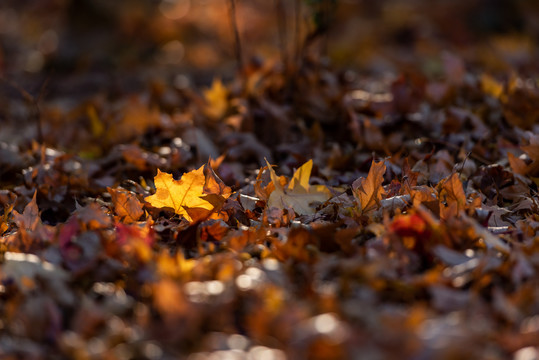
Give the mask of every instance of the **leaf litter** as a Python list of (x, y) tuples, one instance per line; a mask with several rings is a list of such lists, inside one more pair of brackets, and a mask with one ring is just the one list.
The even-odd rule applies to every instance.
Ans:
[[(445, 52), (436, 60), (436, 77), (397, 62), (400, 75), (385, 83), (374, 79), (352, 85), (321, 59), (305, 55), (299, 70), (269, 60), (255, 61), (230, 81), (215, 80), (204, 90), (158, 83), (148, 84), (137, 96), (100, 94), (71, 108), (45, 102), (43, 112), (45, 142), (0, 143), (0, 358), (147, 359), (214, 359), (350, 359), (485, 358), (522, 360), (537, 357), (539, 344), (539, 237), (537, 84), (514, 72), (504, 77), (472, 67), (464, 56)], [(487, 53), (478, 55), (476, 62), (485, 61)], [(511, 70), (496, 62), (495, 69)]]

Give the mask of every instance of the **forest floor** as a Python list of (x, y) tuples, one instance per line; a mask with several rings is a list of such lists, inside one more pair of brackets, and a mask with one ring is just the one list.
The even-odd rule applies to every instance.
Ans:
[[(0, 6), (0, 347), (0, 359), (501, 359), (525, 360), (539, 358), (539, 87), (537, 7), (533, 2), (498, 1), (490, 7), (479, 1), (455, 2), (387, 1), (387, 6), (345, 2), (336, 10), (336, 24), (300, 54), (297, 33), (281, 48), (267, 36), (279, 26), (266, 13), (274, 8), (256, 0), (238, 8), (243, 44), (243, 65), (238, 71), (229, 19), (223, 2), (162, 1), (159, 8), (144, 1), (78, 2), (46, 0), (33, 5), (10, 1)], [(455, 18), (450, 27), (439, 19)]]

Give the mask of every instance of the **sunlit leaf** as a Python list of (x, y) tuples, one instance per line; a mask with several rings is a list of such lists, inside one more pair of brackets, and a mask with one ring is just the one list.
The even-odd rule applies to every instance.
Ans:
[(158, 170), (158, 174), (155, 176), (154, 181), (156, 188), (156, 193), (144, 199), (153, 206), (159, 208), (169, 208), (173, 209), (175, 213), (182, 216), (190, 222), (198, 221), (207, 217), (229, 197), (231, 193), (231, 189), (223, 184), (210, 167), (201, 166), (200, 168), (184, 174), (180, 180), (174, 180), (171, 174), (165, 173)]
[(385, 193), (385, 191), (382, 186), (384, 176), (386, 169), (384, 162), (375, 162), (373, 159), (367, 178), (358, 178), (352, 185), (352, 191), (358, 203), (360, 211), (364, 214), (376, 209), (379, 205), (382, 198)]
[(213, 119), (220, 119), (225, 113), (228, 107), (228, 91), (221, 81), (220, 79), (215, 79), (212, 84), (211, 88), (204, 91), (204, 98), (207, 105), (205, 109), (206, 115)]
[(313, 186), (309, 185), (309, 180), (312, 167), (312, 160), (310, 160), (297, 169), (287, 187), (286, 188), (282, 185), (280, 180), (271, 166), (266, 160), (273, 185), (275, 188), (269, 196), (267, 205), (270, 207), (276, 207), (280, 209), (291, 207), (297, 214), (301, 215), (314, 214), (316, 209), (311, 204), (322, 203), (328, 200), (332, 196), (326, 186)]

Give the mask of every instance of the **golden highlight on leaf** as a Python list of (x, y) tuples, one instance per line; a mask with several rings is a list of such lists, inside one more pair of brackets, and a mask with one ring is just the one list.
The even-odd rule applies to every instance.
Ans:
[(193, 221), (185, 207), (192, 208), (199, 208), (212, 211), (214, 205), (200, 197), (204, 195), (203, 190), (205, 181), (205, 177), (203, 171), (203, 165), (200, 168), (184, 174), (180, 180), (174, 180), (172, 175), (158, 170), (158, 172), (154, 179), (156, 190), (155, 194), (144, 198), (153, 206), (159, 208), (168, 207), (173, 209), (175, 213), (184, 217), (191, 222)]
[(222, 182), (213, 171), (209, 165), (204, 165), (197, 169), (184, 174), (180, 180), (174, 180), (171, 174), (165, 173), (158, 170), (158, 174), (154, 178), (156, 193), (144, 199), (156, 208), (162, 208), (167, 207), (173, 209), (175, 213), (182, 216), (190, 222), (195, 222), (208, 217), (213, 212), (219, 209), (227, 198), (231, 195), (231, 189)]
[(297, 169), (285, 190), (285, 188), (281, 183), (279, 178), (267, 160), (266, 160), (273, 185), (275, 188), (269, 196), (267, 203), (268, 207), (276, 207), (280, 209), (291, 207), (298, 215), (307, 215), (315, 213), (315, 208), (311, 205), (315, 203), (322, 203), (328, 200), (331, 196), (328, 188), (324, 185), (314, 186), (309, 185), (309, 180), (313, 164), (312, 160), (310, 160)]
[(204, 98), (207, 105), (205, 109), (206, 115), (215, 120), (220, 119), (224, 115), (227, 110), (228, 106), (228, 91), (221, 81), (220, 79), (215, 79), (212, 84), (211, 88), (204, 91)]
[(353, 194), (357, 201), (362, 214), (365, 214), (377, 208), (380, 201), (385, 193), (385, 191), (382, 186), (384, 176), (386, 169), (384, 162), (375, 162), (374, 159), (366, 179), (362, 177), (356, 180), (352, 185)]

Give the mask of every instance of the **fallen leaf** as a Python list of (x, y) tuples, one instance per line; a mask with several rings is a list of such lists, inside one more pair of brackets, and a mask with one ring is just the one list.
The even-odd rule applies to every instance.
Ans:
[(284, 209), (290, 207), (299, 215), (304, 215), (315, 214), (315, 209), (310, 205), (314, 203), (322, 203), (328, 200), (331, 196), (328, 188), (323, 185), (317, 185), (313, 186), (309, 185), (309, 180), (313, 164), (312, 160), (310, 160), (297, 169), (287, 187), (285, 188), (281, 183), (275, 172), (271, 166), (266, 160), (273, 185), (275, 188), (268, 197), (268, 207), (276, 207), (280, 209)]
[[(440, 184), (439, 199), (440, 203), (441, 217), (445, 219), (459, 214), (466, 207), (466, 196), (464, 192), (462, 184), (457, 173), (453, 173), (449, 178), (443, 180)], [(442, 205), (444, 202), (446, 206)]]
[(504, 87), (504, 85), (491, 76), (487, 74), (482, 74), (480, 81), (482, 91), (491, 96), (495, 98), (499, 98), (503, 93)]
[(22, 214), (19, 213), (15, 210), (13, 210), (13, 216), (15, 222), (19, 228), (23, 228), (28, 231), (34, 231), (40, 222), (39, 211), (37, 204), (36, 197), (37, 191), (35, 191), (31, 202), (27, 204)]
[(154, 179), (156, 190), (155, 194), (144, 199), (156, 208), (168, 207), (173, 209), (175, 213), (182, 216), (190, 222), (195, 222), (203, 219), (209, 216), (213, 211), (218, 210), (224, 202), (231, 194), (231, 189), (225, 185), (215, 174), (210, 166), (201, 166), (200, 168), (184, 174), (180, 180), (174, 180), (171, 174), (165, 173), (158, 170), (158, 172)]
[(380, 203), (380, 201), (385, 193), (385, 191), (382, 186), (383, 181), (383, 177), (386, 171), (386, 167), (383, 161), (377, 162), (373, 161), (366, 179), (362, 177), (353, 182), (352, 186), (352, 190), (360, 209), (361, 213), (365, 214), (375, 209)]
[(128, 223), (132, 223), (140, 219), (140, 217), (145, 213), (142, 209), (142, 205), (133, 193), (117, 189), (107, 188), (108, 191), (111, 195), (115, 213), (122, 218), (124, 222)]
[(510, 163), (511, 170), (517, 174), (524, 175), (526, 175), (528, 168), (527, 163), (526, 165), (525, 161), (511, 153), (507, 153), (509, 165)]
[(508, 244), (505, 243), (502, 239), (488, 231), (488, 230), (484, 228), (480, 225), (473, 219), (464, 214), (462, 216), (462, 221), (467, 225), (471, 227), (475, 232), (475, 234), (483, 240), (487, 248), (493, 248), (503, 253), (508, 254), (511, 249)]
[(200, 168), (184, 174), (180, 180), (174, 180), (172, 175), (158, 170), (157, 174), (154, 179), (154, 183), (156, 188), (156, 193), (144, 199), (154, 207), (161, 208), (166, 207), (171, 208), (179, 215), (184, 216), (190, 223), (192, 220), (185, 208), (185, 206), (192, 208), (200, 208), (208, 210), (213, 209), (213, 205), (206, 200), (202, 199), (205, 180), (203, 172), (203, 165)]
[(225, 113), (228, 107), (228, 91), (221, 81), (220, 79), (214, 79), (211, 88), (204, 91), (204, 98), (207, 105), (205, 109), (206, 115), (215, 120), (220, 119)]

